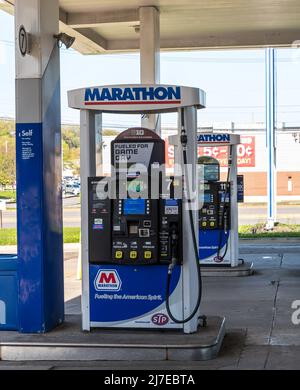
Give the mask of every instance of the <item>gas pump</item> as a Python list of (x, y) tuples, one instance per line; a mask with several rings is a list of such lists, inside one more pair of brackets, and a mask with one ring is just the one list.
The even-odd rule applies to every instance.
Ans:
[(238, 266), (238, 234), (237, 181), (237, 169), (236, 146), (240, 143), (240, 139), (239, 135), (233, 134), (208, 134), (202, 133), (198, 135), (198, 145), (211, 147), (220, 146), (223, 148), (227, 148), (228, 162), (227, 176), (225, 181), (220, 181), (220, 164), (218, 160), (210, 156), (202, 156), (198, 158), (198, 165), (203, 168), (203, 174), (199, 182), (199, 191), (203, 204), (199, 211), (199, 255), (200, 261), (203, 266)]
[[(206, 236), (206, 231), (217, 231), (218, 241), (217, 251), (214, 260), (217, 263), (221, 263), (224, 259), (227, 253), (228, 247), (228, 240), (230, 229), (230, 205), (231, 199), (230, 194), (231, 184), (228, 176), (225, 182), (220, 181), (220, 171), (219, 162), (213, 158), (207, 156), (203, 156), (198, 159), (198, 164), (203, 165), (204, 169), (203, 181), (200, 182), (200, 196), (202, 195), (203, 199), (202, 200), (203, 205), (199, 211), (199, 231), (206, 243), (210, 240)], [(224, 245), (224, 251), (221, 253), (223, 247)]]
[[(129, 276), (131, 280), (140, 279), (144, 286), (139, 288), (140, 295), (149, 282), (153, 286), (148, 291), (149, 302), (145, 302), (141, 308), (148, 311), (160, 300), (166, 300), (166, 307), (163, 313), (153, 314), (150, 320), (161, 327), (164, 321), (170, 320), (170, 326), (186, 322), (181, 313), (175, 307), (173, 315), (170, 303), (171, 295), (181, 288), (180, 269), (182, 262), (182, 200), (174, 197), (174, 193), (179, 192), (174, 189), (175, 178), (166, 179), (164, 170), (165, 156), (165, 145), (163, 140), (151, 130), (142, 128), (132, 128), (121, 133), (112, 143), (112, 164), (115, 178), (97, 177), (89, 179), (89, 242), (90, 264), (97, 264), (95, 272), (92, 276), (96, 290), (104, 290), (108, 284), (111, 292), (112, 287), (119, 292), (120, 286), (118, 279), (123, 279)], [(104, 308), (99, 307), (97, 318), (99, 322), (104, 322), (107, 315)], [(129, 304), (127, 308), (129, 312), (137, 307), (128, 300)], [(157, 184), (157, 194), (154, 190), (153, 185)], [(111, 270), (109, 264), (114, 266), (115, 271)], [(139, 171), (145, 167), (144, 175)], [(199, 307), (200, 301), (196, 306), (196, 312)], [(147, 323), (140, 319), (138, 323)], [(115, 315), (120, 315), (116, 309)], [(176, 178), (177, 182), (182, 178)], [(202, 289), (200, 284), (198, 290)], [(123, 300), (120, 294), (119, 299)], [(152, 274), (154, 279), (150, 279)]]
[[(98, 327), (121, 328), (159, 328), (182, 329), (186, 334), (197, 331), (199, 321), (202, 285), (198, 251), (198, 221), (197, 217), (198, 189), (196, 181), (197, 147), (196, 139), (197, 135), (196, 111), (205, 105), (205, 93), (197, 88), (159, 85), (122, 85), (79, 89), (68, 93), (69, 106), (81, 110), (81, 158), (82, 216), (81, 220), (83, 291), (82, 297), (83, 331)], [(152, 130), (143, 128), (128, 129), (117, 136), (111, 145), (111, 156), (112, 174), (108, 178), (96, 172), (95, 157), (95, 118), (105, 112), (122, 113), (151, 113), (178, 112), (178, 130), (179, 148), (182, 158), (182, 171), (180, 175), (167, 178), (164, 171), (165, 155), (164, 141)], [(192, 168), (190, 181), (186, 167), (188, 163)]]

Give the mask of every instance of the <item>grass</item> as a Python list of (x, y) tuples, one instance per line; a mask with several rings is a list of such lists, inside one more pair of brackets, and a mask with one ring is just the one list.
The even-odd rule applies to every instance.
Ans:
[(80, 228), (78, 227), (66, 227), (68, 228), (64, 228), (64, 243), (79, 243), (80, 235)]
[(16, 229), (14, 228), (3, 228), (5, 229), (0, 229), (0, 245), (16, 245)]
[[(3, 228), (5, 229), (0, 229), (0, 246), (3, 245), (17, 245), (16, 230), (15, 228)], [(64, 243), (77, 243), (79, 242), (80, 234), (80, 228), (66, 227), (68, 228), (64, 228)]]
[(239, 227), (239, 238), (250, 238), (254, 239), (265, 238), (288, 238), (292, 237), (296, 238), (300, 238), (300, 225), (294, 224), (287, 224), (277, 223), (274, 227), (274, 229), (270, 231), (265, 231), (265, 224), (259, 223), (261, 224), (249, 225), (243, 225)]
[(0, 199), (2, 199), (16, 201), (16, 191), (10, 190), (6, 190), (8, 191), (0, 191)]

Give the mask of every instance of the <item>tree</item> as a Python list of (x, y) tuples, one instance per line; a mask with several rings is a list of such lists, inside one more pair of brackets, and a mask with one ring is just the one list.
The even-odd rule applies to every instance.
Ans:
[(7, 153), (1, 153), (0, 156), (0, 184), (4, 186), (9, 185), (13, 185), (15, 182), (15, 177), (16, 173), (15, 168), (15, 153), (10, 151)]
[[(15, 163), (15, 122), (12, 120), (0, 120), (0, 185), (6, 186), (7, 185), (12, 185), (16, 182), (15, 174), (16, 170)], [(72, 169), (77, 175), (80, 170), (80, 130), (78, 125), (64, 125), (62, 128), (62, 140), (63, 162), (63, 167)], [(117, 135), (119, 131), (112, 129), (103, 129), (103, 135)]]
[(15, 174), (16, 176), (15, 161), (15, 125), (14, 121), (2, 120), (0, 123), (0, 185), (4, 186), (8, 185), (12, 185), (16, 182)]

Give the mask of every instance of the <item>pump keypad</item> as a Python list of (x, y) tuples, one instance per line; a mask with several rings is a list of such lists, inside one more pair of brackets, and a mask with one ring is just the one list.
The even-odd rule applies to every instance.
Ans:
[[(178, 264), (182, 262), (182, 253), (181, 200), (171, 199), (163, 196), (159, 199), (146, 199), (136, 198), (120, 199), (100, 198), (98, 190), (99, 181), (110, 181), (108, 177), (89, 178), (89, 243), (90, 263), (99, 264), (137, 265), (168, 264), (174, 256), (178, 260)], [(174, 235), (177, 237), (174, 242)]]
[[(200, 184), (200, 200), (202, 196), (203, 205), (199, 212), (199, 225), (200, 229), (205, 230), (223, 229), (226, 223), (226, 228), (230, 230), (230, 183), (224, 182), (206, 182)], [(222, 199), (225, 197), (226, 192), (226, 199)]]
[(123, 257), (123, 252), (121, 251), (116, 251), (115, 254), (115, 258), (118, 259), (122, 259)]
[(138, 255), (137, 251), (130, 251), (130, 258), (133, 259), (137, 259)]
[(144, 254), (144, 258), (147, 259), (151, 259), (152, 257), (152, 252), (150, 251), (145, 251)]
[(158, 252), (157, 243), (158, 235), (157, 231), (158, 219), (158, 213), (154, 212), (155, 208), (154, 203), (158, 201), (147, 199), (143, 199), (139, 198), (135, 199), (127, 198), (129, 199), (115, 200), (112, 201), (112, 223), (114, 227), (112, 234), (112, 253), (122, 250), (124, 254), (122, 258), (118, 260), (118, 264), (153, 264), (158, 262)]

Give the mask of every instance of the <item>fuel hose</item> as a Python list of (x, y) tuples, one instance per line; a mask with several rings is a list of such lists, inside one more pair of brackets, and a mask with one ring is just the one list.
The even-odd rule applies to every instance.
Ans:
[[(172, 260), (169, 266), (168, 270), (166, 288), (166, 308), (168, 315), (173, 322), (179, 324), (183, 324), (189, 322), (198, 313), (202, 298), (202, 280), (200, 264), (199, 257), (199, 253), (196, 236), (195, 228), (193, 218), (193, 214), (190, 206), (188, 209), (190, 226), (192, 234), (192, 239), (196, 265), (197, 273), (198, 284), (198, 288), (197, 301), (194, 309), (188, 317), (181, 319), (175, 318), (171, 311), (170, 306), (170, 291), (172, 272), (177, 262), (176, 256), (172, 255)], [(190, 202), (191, 197), (188, 177), (187, 166), (187, 136), (185, 128), (184, 119), (184, 113), (181, 109), (181, 135), (180, 139), (182, 147), (183, 154), (184, 174), (184, 178), (186, 186), (187, 192), (187, 201)]]

